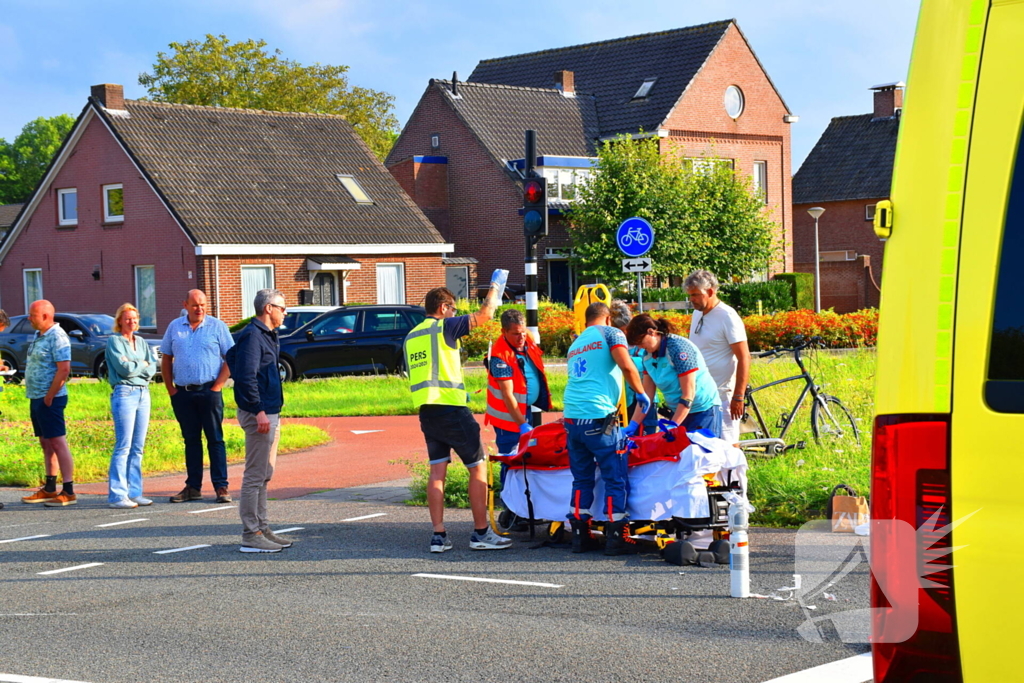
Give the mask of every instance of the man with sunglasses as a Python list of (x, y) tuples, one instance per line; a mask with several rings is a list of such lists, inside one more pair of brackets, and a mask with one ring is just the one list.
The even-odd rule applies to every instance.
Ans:
[(750, 356), (745, 327), (742, 320), (734, 309), (723, 302), (718, 297), (719, 283), (715, 275), (706, 270), (697, 270), (687, 277), (684, 284), (695, 310), (691, 323), (689, 338), (697, 347), (703, 356), (710, 374), (718, 388), (722, 406), (722, 438), (731, 443), (739, 442), (740, 421), (744, 412), (744, 398), (749, 379)]
[(255, 316), (239, 334), (235, 345), (225, 355), (233, 379), (238, 421), (245, 434), (245, 462), (239, 507), (243, 530), (240, 551), (247, 553), (275, 553), (293, 545), (290, 538), (275, 535), (269, 528), (267, 508), (267, 487), (273, 475), (276, 462), (283, 394), (278, 366), (280, 350), (276, 329), (281, 326), (287, 311), (283, 294), (277, 289), (262, 289), (256, 293), (254, 301)]
[(498, 269), (492, 276), (490, 289), (481, 308), (474, 314), (456, 316), (455, 297), (445, 286), (428, 291), (424, 302), (427, 318), (407, 335), (404, 345), (405, 360), (414, 404), (418, 410), (421, 429), (425, 439), (430, 469), (427, 490), (428, 507), (433, 528), (429, 552), (441, 553), (453, 548), (444, 523), (444, 487), (452, 450), (456, 452), (469, 471), (469, 497), (474, 526), (469, 545), (472, 550), (491, 550), (511, 547), (511, 540), (497, 535), (488, 526), (486, 515), (487, 483), (482, 442), (480, 436), (480, 426), (469, 409), (460, 358), (461, 339), (475, 327), (491, 320), (504, 292), (508, 271)]

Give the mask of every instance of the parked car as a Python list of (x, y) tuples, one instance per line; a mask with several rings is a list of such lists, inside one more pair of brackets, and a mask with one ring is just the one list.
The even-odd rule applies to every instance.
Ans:
[(403, 343), (408, 332), (425, 319), (425, 311), (422, 307), (407, 305), (338, 306), (300, 327), (280, 337), (281, 353), (280, 369), (282, 380), (289, 381), (303, 377), (338, 374), (381, 373), (400, 373), (404, 371)]
[[(69, 336), (72, 351), (71, 376), (89, 376), (105, 380), (107, 375), (105, 356), (107, 338), (113, 333), (114, 317), (99, 313), (56, 313), (55, 320)], [(29, 347), (35, 331), (25, 315), (12, 317), (10, 325), (4, 333), (0, 333), (0, 356), (6, 364), (17, 372), (12, 379), (16, 381), (23, 379)], [(154, 334), (138, 333), (153, 349), (156, 360), (160, 359), (159, 346), (162, 338)]]

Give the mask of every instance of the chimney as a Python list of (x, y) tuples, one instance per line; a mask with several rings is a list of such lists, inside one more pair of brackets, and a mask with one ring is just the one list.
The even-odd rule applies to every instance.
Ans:
[(562, 91), (563, 96), (570, 97), (575, 96), (574, 79), (574, 71), (561, 70), (556, 72), (555, 73), (555, 87)]
[(890, 83), (874, 86), (870, 89), (874, 91), (874, 107), (873, 118), (890, 118), (897, 115), (903, 106), (903, 96), (905, 85), (903, 82)]
[(451, 92), (453, 97), (459, 97), (458, 86), (458, 82), (457, 71), (453, 71), (453, 74), (451, 84)]
[(124, 101), (123, 86), (116, 84), (100, 84), (91, 87), (91, 96), (99, 102), (105, 109), (121, 110), (125, 109)]

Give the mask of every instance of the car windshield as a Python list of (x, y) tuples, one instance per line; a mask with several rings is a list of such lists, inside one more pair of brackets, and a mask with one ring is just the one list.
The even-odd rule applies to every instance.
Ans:
[(97, 336), (107, 336), (113, 334), (114, 317), (103, 314), (75, 315), (75, 319), (81, 327), (88, 330), (89, 334)]

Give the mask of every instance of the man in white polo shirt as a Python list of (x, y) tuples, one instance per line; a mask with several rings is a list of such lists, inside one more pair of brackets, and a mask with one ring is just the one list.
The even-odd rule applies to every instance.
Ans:
[(749, 378), (750, 356), (744, 324), (735, 310), (718, 298), (719, 283), (715, 275), (706, 270), (696, 270), (685, 280), (684, 285), (695, 310), (691, 323), (689, 338), (698, 348), (705, 359), (709, 372), (718, 388), (722, 404), (722, 438), (731, 443), (739, 442), (740, 421), (744, 411), (744, 397)]

